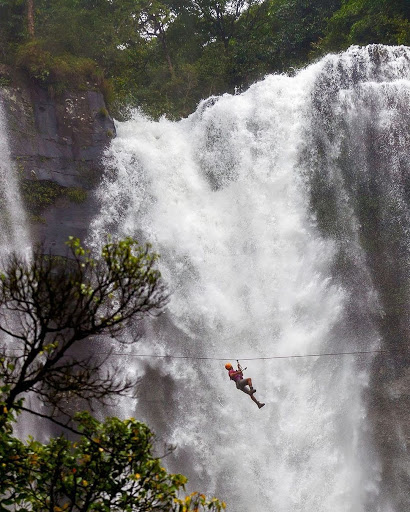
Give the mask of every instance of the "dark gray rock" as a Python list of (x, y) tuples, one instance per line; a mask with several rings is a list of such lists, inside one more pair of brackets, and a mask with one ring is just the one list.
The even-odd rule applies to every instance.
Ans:
[(84, 239), (87, 233), (89, 222), (96, 210), (97, 206), (93, 192), (101, 179), (103, 154), (115, 132), (114, 122), (108, 114), (102, 94), (95, 90), (67, 92), (58, 97), (53, 97), (45, 90), (36, 85), (0, 86), (0, 94), (7, 116), (11, 155), (22, 181), (54, 182), (60, 186), (62, 191), (80, 191), (81, 201), (70, 200), (70, 194), (61, 194), (49, 204), (39, 206), (34, 213), (29, 211), (33, 241), (42, 241), (56, 253), (60, 253), (65, 250), (64, 242), (70, 234)]

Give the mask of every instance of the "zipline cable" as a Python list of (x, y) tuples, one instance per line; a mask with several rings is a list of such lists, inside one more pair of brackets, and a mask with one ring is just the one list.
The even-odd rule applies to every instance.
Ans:
[[(167, 355), (143, 354), (136, 354), (125, 352), (113, 352), (99, 351), (97, 354), (115, 356), (125, 356), (139, 358), (177, 359), (204, 360), (226, 361), (233, 360), (249, 361), (282, 359), (301, 358), (326, 357), (330, 357), (352, 355), (386, 354), (390, 354), (396, 352), (400, 352), (408, 350), (407, 346), (402, 348), (392, 349), (380, 349), (356, 351), (336, 352), (319, 353), (286, 355), (250, 357), (222, 357), (200, 356), (189, 356)], [(24, 349), (7, 347), (7, 350), (16, 351), (21, 351)], [(3, 349), (6, 347), (0, 347)]]
[(290, 355), (266, 356), (246, 358), (247, 357), (224, 357), (192, 356), (157, 355), (149, 354), (135, 354), (123, 352), (112, 352), (111, 355), (120, 356), (156, 358), (177, 359), (209, 360), (223, 361), (234, 360), (248, 361), (261, 360), (287, 359), (294, 358), (328, 357), (334, 356), (355, 355), (380, 354), (404, 351), (407, 348), (401, 348), (399, 349), (378, 349), (365, 351), (335, 352), (310, 354)]

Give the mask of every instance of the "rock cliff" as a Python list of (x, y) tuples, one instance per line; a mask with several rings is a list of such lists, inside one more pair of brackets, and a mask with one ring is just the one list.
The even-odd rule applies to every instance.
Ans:
[(56, 97), (37, 85), (13, 79), (10, 71), (2, 67), (0, 71), (0, 100), (4, 106), (8, 125), (8, 133), (12, 159), (15, 163), (21, 184), (24, 204), (26, 205), (33, 241), (42, 241), (56, 253), (64, 251), (64, 242), (70, 234), (84, 239), (87, 234), (89, 220), (97, 208), (93, 192), (101, 177), (104, 150), (115, 135), (115, 125), (106, 108), (103, 95), (90, 85), (90, 89), (85, 91), (67, 91)]

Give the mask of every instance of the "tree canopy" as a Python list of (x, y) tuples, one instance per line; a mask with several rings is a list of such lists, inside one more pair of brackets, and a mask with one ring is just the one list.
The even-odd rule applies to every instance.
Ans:
[(331, 51), (342, 50), (353, 44), (363, 45), (377, 43), (391, 45), (410, 44), (410, 2), (398, 0), (347, 0), (333, 15), (329, 20), (325, 36), (321, 42), (321, 46), (324, 50)]
[[(131, 320), (137, 322), (149, 314), (158, 314), (167, 302), (166, 288), (155, 265), (158, 255), (152, 252), (149, 245), (141, 246), (132, 238), (104, 244), (99, 258), (91, 257), (90, 252), (82, 247), (78, 239), (72, 237), (69, 242), (70, 254), (65, 258), (43, 253), (41, 246), (36, 248), (30, 260), (14, 253), (10, 256), (0, 276), (0, 330), (12, 339), (4, 341), (0, 351), (1, 381), (3, 385), (0, 396), (6, 411), (24, 409), (20, 398), (30, 391), (47, 407), (47, 413), (52, 419), (57, 413), (70, 419), (70, 414), (64, 405), (75, 398), (92, 405), (93, 400), (105, 401), (135, 387), (135, 383), (122, 373), (112, 363), (108, 366), (102, 363), (111, 355), (109, 350), (105, 348), (106, 354), (102, 359), (100, 351), (86, 349), (91, 336), (108, 334), (115, 339)], [(81, 341), (87, 339), (87, 343), (78, 348)]]
[[(116, 341), (130, 320), (134, 322), (161, 311), (168, 299), (166, 288), (155, 265), (158, 257), (147, 245), (141, 245), (131, 238), (106, 243), (96, 259), (74, 238), (69, 238), (70, 253), (66, 258), (45, 253), (39, 245), (29, 259), (13, 253), (4, 265), (0, 277), (0, 330), (4, 335), (0, 361), (0, 512), (16, 511), (69, 512), (127, 512), (161, 511), (174, 512), (201, 511), (219, 512), (226, 506), (216, 499), (208, 500), (203, 494), (195, 493), (184, 496), (187, 479), (182, 474), (169, 474), (153, 451), (154, 435), (146, 425), (133, 419), (106, 418), (102, 423), (86, 412), (74, 413), (118, 395), (135, 386), (135, 381), (121, 376), (121, 372), (106, 361), (111, 356), (105, 341), (102, 347), (87, 349), (92, 335), (110, 334)], [(22, 410), (31, 413), (44, 420), (51, 419), (64, 432), (76, 437), (74, 442), (63, 434), (43, 444), (31, 437), (25, 442), (12, 435), (14, 425)], [(29, 394), (37, 398), (36, 406), (26, 407), (26, 399)], [(100, 352), (107, 353), (101, 360)]]
[(107, 418), (102, 424), (87, 413), (80, 413), (75, 418), (81, 435), (74, 443), (63, 436), (51, 439), (48, 443), (43, 444), (31, 438), (25, 443), (13, 437), (7, 429), (0, 429), (0, 512), (7, 512), (12, 505), (15, 511), (26, 512), (30, 510), (48, 512), (86, 512), (90, 511), (113, 512), (137, 512), (160, 511), (175, 512), (200, 511), (219, 512), (226, 506), (215, 498), (208, 500), (203, 494), (195, 493), (183, 497), (183, 491), (187, 480), (182, 474), (170, 474), (162, 467), (160, 458), (153, 456), (153, 434), (146, 425), (133, 419), (121, 420), (117, 418)]
[[(350, 44), (410, 44), (409, 3), (399, 0), (131, 0), (35, 0), (32, 21), (35, 29), (30, 28), (29, 4), (33, 4), (33, 0), (0, 0), (0, 60), (14, 62), (17, 53), (27, 69), (31, 54), (26, 45), (34, 42), (54, 58), (54, 76), (64, 69), (68, 54), (80, 59), (92, 59), (112, 86), (111, 105), (119, 115), (123, 106), (138, 106), (154, 117), (164, 114), (173, 117), (190, 114), (200, 100), (210, 95), (241, 90), (270, 72), (284, 72), (303, 65), (324, 52), (345, 50)], [(51, 80), (43, 76), (43, 85), (48, 86)], [(76, 66), (72, 59), (69, 66)], [(71, 76), (78, 76), (78, 71)]]

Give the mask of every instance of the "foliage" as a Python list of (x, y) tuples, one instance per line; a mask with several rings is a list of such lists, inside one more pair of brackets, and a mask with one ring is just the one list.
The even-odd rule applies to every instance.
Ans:
[(0, 0), (0, 61), (5, 62), (9, 62), (10, 54), (12, 54), (15, 45), (22, 42), (27, 34), (24, 23), (21, 22), (25, 17), (25, 6), (23, 1), (19, 0)]
[(141, 108), (154, 117), (165, 114), (174, 118), (190, 114), (200, 100), (213, 94), (240, 91), (269, 72), (288, 72), (324, 52), (342, 50), (352, 44), (384, 43), (389, 44), (410, 44), (409, 3), (401, 0), (125, 0), (119, 2), (100, 0), (36, 0), (36, 42), (29, 37), (23, 6), (27, 0), (0, 0), (0, 44), (4, 40), (4, 61), (13, 57), (41, 84), (58, 92), (66, 87), (99, 87), (117, 118), (130, 106)]
[(133, 419), (121, 421), (117, 418), (108, 418), (102, 424), (87, 413), (76, 415), (77, 428), (81, 433), (80, 439), (73, 443), (62, 436), (51, 440), (45, 445), (31, 438), (26, 444), (14, 438), (6, 430), (0, 431), (0, 466), (2, 477), (0, 481), (0, 510), (7, 511), (7, 506), (13, 505), (15, 511), (36, 510), (55, 512), (120, 511), (151, 511), (155, 510), (180, 512), (194, 510), (220, 511), (226, 506), (215, 499), (209, 500), (197, 493), (183, 498), (178, 497), (188, 479), (182, 475), (168, 473), (161, 465), (160, 459), (153, 456), (152, 449), (153, 434), (146, 425)]
[(44, 209), (53, 204), (57, 198), (61, 196), (63, 189), (64, 188), (52, 181), (48, 180), (22, 180), (20, 187), (24, 203), (29, 213), (35, 215), (39, 215)]
[(11, 85), (11, 79), (8, 77), (0, 76), (0, 87), (6, 87), (10, 85)]
[(65, 197), (71, 202), (76, 203), (83, 203), (87, 198), (87, 191), (78, 187), (64, 187), (55, 182), (48, 180), (35, 180), (21, 179), (20, 188), (24, 204), (31, 220), (37, 222), (44, 222), (41, 215), (45, 209), (54, 204), (58, 198)]
[[(43, 253), (41, 246), (36, 248), (30, 261), (14, 254), (9, 258), (0, 277), (0, 331), (12, 337), (11, 341), (0, 350), (1, 383), (4, 387), (0, 400), (8, 411), (22, 409), (21, 397), (30, 392), (36, 395), (40, 401), (49, 406), (45, 414), (51, 418), (58, 412), (68, 423), (71, 413), (68, 403), (74, 399), (85, 400), (92, 408), (92, 402), (96, 399), (103, 403), (115, 394), (121, 394), (135, 386), (131, 378), (123, 377), (118, 368), (103, 369), (103, 363), (109, 356), (103, 357), (94, 349), (88, 356), (86, 346), (82, 345), (81, 355), (73, 349), (83, 340), (93, 335), (108, 333), (117, 337), (129, 322), (142, 320), (147, 314), (158, 314), (167, 301), (167, 294), (159, 272), (155, 267), (158, 256), (150, 250), (149, 245), (142, 246), (130, 238), (116, 242), (110, 241), (104, 246), (98, 259), (91, 258), (89, 251), (82, 247), (79, 240), (71, 237), (68, 243), (71, 258), (56, 257)], [(0, 409), (1, 422), (6, 422), (6, 417)], [(29, 411), (35, 414), (43, 416), (35, 411)]]
[(390, 44), (394, 45), (401, 44), (410, 44), (410, 23), (408, 18), (409, 10), (405, 2), (398, 0), (347, 0), (338, 11), (333, 14), (328, 23), (325, 36), (318, 46), (323, 51), (329, 51), (342, 50), (353, 44), (364, 45), (373, 43)]
[(106, 118), (109, 116), (109, 112), (108, 111), (105, 107), (101, 107), (98, 112), (98, 113), (101, 117)]
[(55, 93), (59, 94), (68, 89), (86, 89), (99, 88), (103, 82), (103, 75), (96, 63), (92, 59), (81, 57), (76, 57), (70, 54), (54, 55), (49, 51), (44, 48), (44, 44), (40, 40), (35, 40), (19, 46), (16, 56), (16, 62), (19, 67), (28, 73), (29, 77), (45, 87), (51, 88)]
[(309, 59), (309, 55), (312, 49), (312, 45), (318, 41), (326, 29), (328, 18), (342, 5), (342, 0), (277, 0), (270, 5), (269, 16), (274, 20), (273, 31), (274, 35), (268, 34), (268, 40), (271, 39), (271, 43), (265, 44), (269, 51), (277, 69), (281, 71), (287, 71), (290, 67), (304, 65)]
[(86, 201), (88, 195), (86, 190), (83, 189), (78, 187), (67, 187), (64, 192), (67, 197), (71, 202), (79, 204), (84, 202), (85, 201)]

